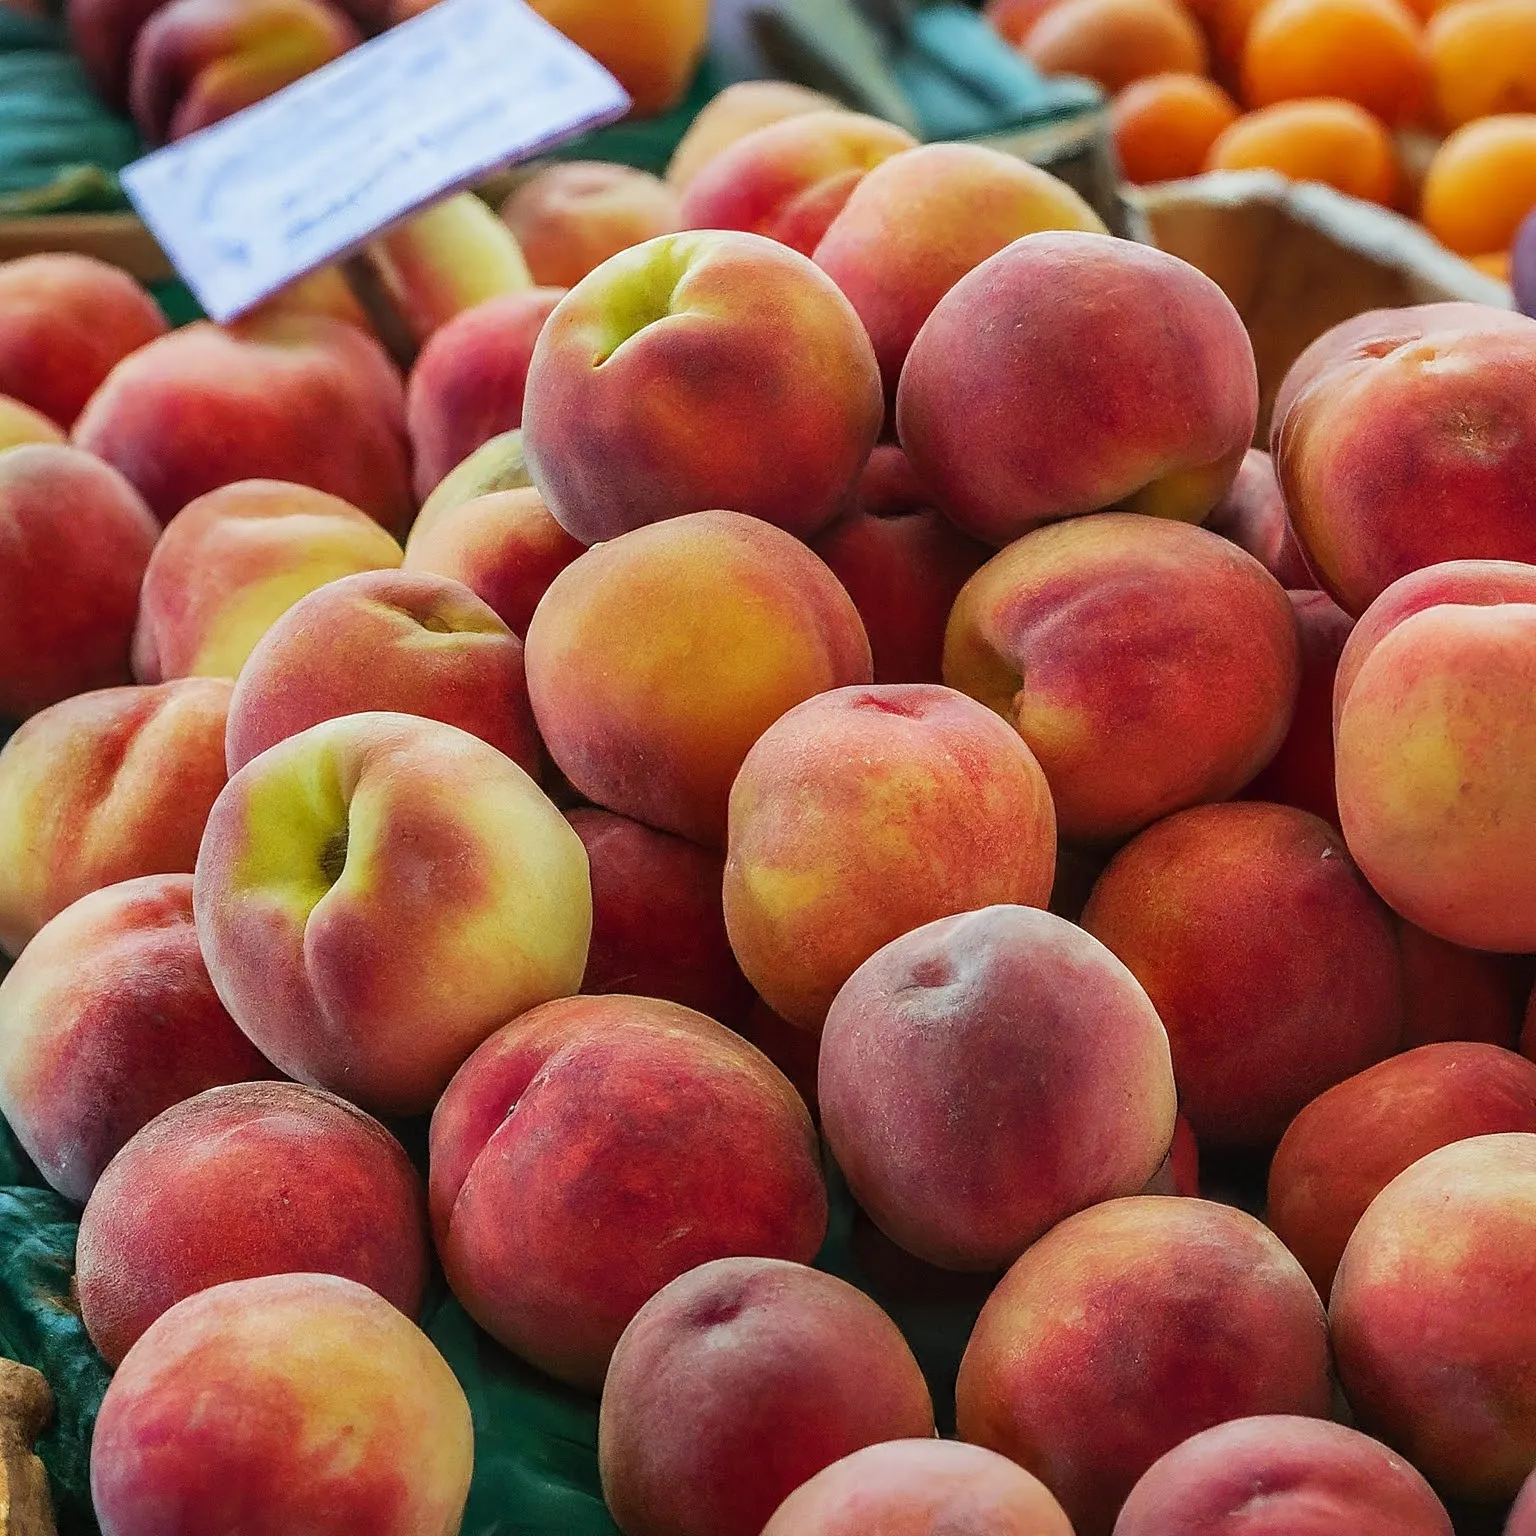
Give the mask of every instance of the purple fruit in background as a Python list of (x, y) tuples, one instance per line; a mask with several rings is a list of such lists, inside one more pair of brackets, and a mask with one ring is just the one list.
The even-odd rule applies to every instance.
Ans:
[(1536, 209), (1532, 209), (1519, 227), (1512, 249), (1511, 280), (1517, 309), (1527, 315), (1536, 316)]

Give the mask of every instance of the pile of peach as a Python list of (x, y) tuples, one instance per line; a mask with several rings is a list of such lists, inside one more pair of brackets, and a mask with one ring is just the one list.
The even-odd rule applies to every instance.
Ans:
[[(1264, 453), (1252, 344), (1219, 287), (1171, 255), (1110, 237), (1064, 184), (989, 149), (929, 146), (781, 87), (745, 87), (709, 110), (665, 182), (576, 168), (531, 180), (506, 224), (451, 200), (376, 249), (425, 344), (406, 380), (326, 275), (234, 325), (170, 332), (133, 282), (84, 258), (34, 257), (0, 272), (0, 714), (17, 722), (0, 768), (0, 1111), (49, 1184), (83, 1207), (74, 1281), (86, 1330), (115, 1372), (95, 1429), (91, 1485), (105, 1536), (453, 1536), (466, 1510), (476, 1431), (461, 1385), (416, 1322), (436, 1269), (489, 1338), (600, 1406), (595, 1464), (623, 1536), (1451, 1536), (1449, 1505), (1510, 1506), (1536, 1467), (1536, 1010), (1536, 320), (1465, 303), (1365, 314), (1317, 340), (1286, 378)], [(915, 1286), (969, 1273), (989, 1290), (952, 1390), (925, 1379), (902, 1332), (871, 1298), (814, 1267), (829, 1227), (828, 1158)], [(1201, 1195), (1202, 1169), (1237, 1157), (1268, 1168), (1266, 1221)], [(431, 1115), (424, 1174), (396, 1140), (401, 1120)], [(1508, 1536), (1536, 1533), (1536, 1491), (1509, 1516)], [(670, 197), (687, 231), (645, 235)]]
[(1212, 170), (1267, 169), (1415, 214), (1451, 250), (1505, 279), (1514, 233), (1536, 202), (1536, 5), (1530, 0), (990, 0), (987, 10), (999, 31), (1042, 71), (1088, 76), (1110, 93), (1114, 139), (1127, 180), (1137, 183), (1170, 181)]

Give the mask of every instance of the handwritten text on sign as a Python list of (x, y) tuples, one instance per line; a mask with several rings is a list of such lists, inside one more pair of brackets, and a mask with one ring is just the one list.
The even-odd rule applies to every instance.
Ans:
[(294, 280), (362, 244), (388, 225), (496, 169), (624, 115), (630, 100), (611, 75), (519, 0), (441, 0), (440, 4), (243, 112), (136, 162), (122, 173), (122, 182), (136, 209), (208, 314), (222, 323)]

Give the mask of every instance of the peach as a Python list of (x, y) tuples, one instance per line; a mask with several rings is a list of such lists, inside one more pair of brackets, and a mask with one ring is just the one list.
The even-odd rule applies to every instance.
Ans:
[(1521, 1493), (1510, 1512), (1508, 1523), (1505, 1528), (1504, 1536), (1536, 1536), (1536, 1471), (1523, 1484)]
[(65, 432), (49, 418), (25, 403), (8, 396), (0, 395), (0, 450), (30, 444), (62, 444), (67, 440)]
[(992, 551), (955, 528), (932, 507), (914, 507), (909, 510), (879, 514), (857, 508), (817, 535), (810, 543), (850, 595), (869, 635), (876, 683), (941, 682), (944, 635), (951, 610), (963, 586), (988, 559)]
[(127, 108), (132, 49), (139, 33), (147, 21), (168, 0), (68, 0), (64, 10), (70, 42), (93, 88), (110, 108), (125, 112)]
[(1536, 740), (1522, 703), (1536, 678), (1536, 570), (1509, 562), (1457, 562), (1416, 572), (1385, 592), (1359, 622), (1341, 660), (1335, 695), (1336, 776), (1341, 822), (1351, 854), (1382, 897), (1407, 920), (1454, 945), (1522, 953), (1536, 948), (1536, 885), (1519, 850), (1536, 824), (1526, 765)]
[(554, 578), (529, 625), (526, 640), (528, 681), (536, 719), (553, 760), (580, 794), (605, 808), (706, 844), (724, 844), (730, 788), (753, 742), (789, 708), (829, 689), (870, 680), (869, 644), (851, 600), (820, 560), (790, 535), (763, 522), (731, 512), (704, 512), (643, 527), (590, 550)]
[(247, 319), (283, 314), (318, 315), (350, 324), (368, 337), (376, 337), (372, 321), (341, 267), (333, 264), (310, 272), (286, 285), (246, 314)]
[(145, 572), (133, 649), (133, 670), (141, 682), (153, 683), (186, 676), (235, 677), (264, 635), (299, 599), (346, 575), (397, 568), (404, 556), (398, 544), (365, 513), (338, 498), (301, 485), (264, 480), (234, 483), (200, 497), (174, 519), (154, 549)]
[(793, 115), (747, 133), (709, 159), (690, 179), (679, 209), (680, 228), (698, 230), (738, 230), (768, 237), (810, 257), (860, 181), (884, 160), (918, 145), (912, 134), (890, 122), (839, 108)]
[(718, 853), (602, 809), (578, 808), (566, 816), (585, 847), (589, 861), (593, 902), (593, 931), (582, 991), (589, 994), (632, 994), (674, 1002), (734, 1027), (746, 1017), (753, 998), (730, 949), (722, 908), (723, 857)]
[(612, 258), (579, 284), (558, 304), (539, 337), (529, 371), (522, 432), (529, 470), (557, 522), (581, 542), (591, 544), (669, 517), (720, 508), (758, 517), (804, 537), (817, 532), (845, 508), (879, 431), (882, 413), (877, 365), (858, 317), (834, 284), (807, 259), (759, 235), (708, 231), (662, 237)]
[(126, 881), (82, 897), (41, 928), (0, 984), (0, 1112), (48, 1183), (72, 1201), (84, 1202), (104, 1169), (123, 1144), (159, 1113), (209, 1087), (269, 1076), (272, 1070), (219, 1004), (200, 953), (192, 917), (191, 876), (169, 874)]
[(864, 1536), (876, 1529), (884, 1536), (941, 1536), (956, 1530), (986, 1531), (991, 1536), (1074, 1536), (1068, 1518), (1043, 1484), (1015, 1464), (991, 1452), (952, 1441), (927, 1439), (889, 1442), (860, 1450), (822, 1471), (791, 1495), (769, 1521), (761, 1536)]
[(0, 450), (0, 716), (21, 719), (74, 694), (130, 681), (129, 657), (143, 575), (161, 529), (135, 490), (115, 471), (83, 452), (62, 445), (38, 444)]
[(404, 570), (431, 573), (462, 583), (484, 601), (517, 636), (524, 637), (538, 604), (556, 576), (584, 552), (584, 548), (555, 522), (537, 491), (530, 488), (491, 492), (419, 519), (405, 545)]
[(1015, 1262), (984, 1306), (962, 1360), (956, 1391), (959, 1438), (1004, 1454), (1041, 1479), (1069, 1515), (1076, 1536), (1107, 1536), (1133, 1487), (1158, 1458), (1199, 1432), (1230, 1420), (1266, 1413), (1327, 1418), (1330, 1405), (1328, 1330), (1322, 1307), (1305, 1273), (1274, 1236), (1251, 1216), (1226, 1206), (1175, 1197), (1143, 1196), (1102, 1203), (1063, 1221)]
[(1103, 1200), (1141, 1192), (1172, 1146), (1177, 1106), (1167, 1035), (1148, 997), (1128, 970), (1100, 943), (1058, 916), (1020, 906), (995, 906), (926, 924), (885, 946), (855, 971), (831, 1005), (821, 1040), (819, 1094), (824, 1135), (859, 1205), (900, 1247), (941, 1268), (978, 1271), (1003, 1269), (1062, 1218)]
[(1322, 591), (1288, 591), (1296, 623), (1300, 647), (1300, 688), (1290, 729), (1276, 754), (1243, 791), (1244, 798), (1277, 802), (1307, 811), (1338, 827), (1339, 817), (1336, 791), (1333, 732), (1333, 697), (1338, 664), (1355, 622)]
[(629, 166), (599, 161), (575, 161), (550, 165), (519, 186), (501, 206), (500, 215), (519, 243), (535, 282), (554, 287), (571, 288), (601, 263), (624, 250), (681, 228), (679, 192), (657, 177)]
[(1289, 525), (1285, 504), (1271, 455), (1259, 449), (1248, 449), (1232, 487), (1204, 521), (1203, 525), (1247, 550), (1288, 590), (1312, 590), (1315, 584)]
[(1359, 615), (1394, 581), (1424, 567), (1459, 558), (1536, 561), (1536, 534), (1531, 533), (1524, 488), (1536, 470), (1536, 405), (1523, 385), (1536, 365), (1536, 321), (1489, 309), (1490, 321), (1462, 313), (1447, 318), (1421, 314), (1398, 334), (1361, 342), (1350, 355), (1335, 358), (1291, 403), (1276, 440), (1276, 461), (1295, 532), (1318, 579), (1347, 611)]
[(1337, 832), (1314, 816), (1279, 804), (1232, 803), (1188, 809), (1149, 828), (1118, 853), (1096, 885), (1083, 915), (1083, 926), (1123, 961), (1145, 989), (1168, 1031), (1183, 1112), (1201, 1143), (1258, 1147), (1276, 1142), (1297, 1113), (1321, 1092), (1384, 1058), (1396, 1048), (1402, 1021), (1402, 987), (1396, 936), (1390, 916), (1353, 864)]
[(346, 14), (321, 0), (171, 0), (148, 19), (133, 47), (129, 101), (139, 131), (150, 145), (181, 139), (269, 96), (344, 54), (363, 40)]
[(1372, 1201), (1395, 1177), (1430, 1152), (1457, 1141), (1498, 1132), (1536, 1132), (1536, 1065), (1511, 1051), (1477, 1043), (1449, 1042), (1422, 1046), (1382, 1062), (1322, 1093), (1301, 1111), (1283, 1136), (1270, 1168), (1267, 1222), (1302, 1264), (1326, 1301), (1348, 1240)]
[(610, 0), (531, 0), (534, 9), (610, 71), (631, 96), (635, 115), (648, 118), (669, 111), (681, 102), (706, 45), (710, 12), (709, 0), (647, 0), (645, 6), (615, 10)]
[(287, 479), (353, 502), (389, 529), (402, 529), (411, 511), (401, 384), (379, 344), (344, 322), (314, 315), (274, 314), (223, 329), (199, 322), (143, 347), (114, 368), (75, 425), (74, 442), (121, 470), (164, 523), (199, 496), (236, 481), (259, 478)]
[(535, 288), (490, 299), (456, 315), (437, 330), (422, 349), (411, 372), (406, 395), (406, 419), (413, 453), (416, 494), (424, 501), (452, 470), (494, 437), (521, 426), (527, 371), (538, 335), (563, 293), (563, 289)]
[(103, 1400), (91, 1447), (91, 1494), (104, 1536), (188, 1536), (212, 1530), (239, 1530), (247, 1536), (290, 1536), (301, 1529), (366, 1532), (371, 1536), (450, 1536), (459, 1529), (470, 1485), (474, 1445), (469, 1405), (456, 1378), (426, 1336), (389, 1303), (353, 1280), (321, 1274), (284, 1274), (221, 1284), (178, 1303), (149, 1329), (118, 1369)]
[(1114, 1536), (1324, 1536), (1454, 1536), (1448, 1513), (1420, 1474), (1385, 1447), (1352, 1429), (1311, 1418), (1276, 1415), (1236, 1420), (1204, 1431), (1159, 1459), (1132, 1491), (1114, 1528)]
[(129, 274), (96, 258), (58, 251), (0, 263), (0, 392), (46, 416), (65, 432), (72, 428), (91, 396), (121, 360), (167, 333), (169, 324), (150, 295)]
[(1300, 682), (1300, 646), (1290, 601), (1273, 577), (1249, 554), (1202, 528), (1138, 515), (1105, 514), (1039, 529), (996, 555), (962, 590), (948, 624), (944, 679), (1009, 720), (1037, 756), (1051, 785), (1061, 834), (1075, 841), (1113, 844), (1172, 811), (1234, 794), (1273, 757), (1290, 728)]
[(909, 149), (882, 162), (858, 183), (814, 250), (814, 259), (849, 298), (871, 336), (889, 401), (894, 404), (900, 373), (916, 336), (940, 300), (969, 272), (1020, 237), (1051, 228), (1105, 233), (1101, 219), (1075, 189), (1019, 157), (976, 144), (940, 143)]
[(1484, 1502), (1510, 1500), (1519, 1492), (1536, 1459), (1536, 1414), (1528, 1388), (1530, 1359), (1536, 1348), (1536, 1312), (1528, 1304), (1531, 1244), (1536, 1240), (1536, 1134), (1517, 1132), (1471, 1137), (1434, 1150), (1401, 1173), (1373, 1200), (1351, 1235), (1333, 1285), (1330, 1314), (1339, 1381), (1362, 1427), (1395, 1447), (1449, 1497)]
[(620, 1337), (604, 1382), (597, 1449), (605, 1503), (624, 1536), (761, 1536), (764, 1524), (786, 1498), (816, 1474), (857, 1450), (893, 1440), (934, 1436), (934, 1418), (928, 1387), (906, 1340), (876, 1303), (841, 1279), (795, 1263), (768, 1258), (727, 1258), (703, 1265), (671, 1282), (641, 1308)]
[(1517, 977), (1508, 959), (1446, 943), (1412, 924), (1399, 922), (1399, 946), (1403, 970), (1405, 1014), (1400, 1046), (1402, 1050), (1445, 1041), (1468, 1041), (1514, 1049), (1520, 1032)]
[(471, 453), (449, 472), (426, 499), (410, 530), (412, 536), (424, 535), (443, 514), (471, 500), (502, 491), (530, 488), (532, 483), (527, 470), (521, 430), (515, 429), (499, 434)]
[(541, 748), (528, 699), (521, 642), (486, 605), (458, 583), (428, 575), (398, 571), (371, 571), (327, 583), (296, 603), (266, 632), (241, 669), (231, 703), (225, 746), (231, 775), (269, 747), (325, 720), (372, 710), (389, 710), (438, 720), (474, 734), (500, 750), (537, 780), (541, 772)]
[(747, 978), (771, 1008), (793, 1025), (818, 1033), (836, 996), (859, 967), (885, 945), (924, 924), (991, 905), (1044, 906), (1051, 891), (1056, 851), (1054, 815), (1044, 776), (1026, 745), (991, 713), (948, 688), (918, 684), (843, 688), (807, 701), (768, 729), (747, 757), (731, 793), (724, 907), (730, 940)]
[(366, 258), (386, 297), (416, 343), (424, 343), (440, 328), (458, 315), (481, 304), (534, 286), (516, 239), (488, 206), (470, 192), (449, 196), (376, 237), (366, 249)]
[(100, 1175), (80, 1221), (75, 1280), (81, 1315), (95, 1347), (115, 1367), (157, 1318), (189, 1295), (229, 1281), (296, 1272), (338, 1274), (368, 1286), (414, 1319), (425, 1293), (431, 1259), (424, 1187), (403, 1149), (383, 1125), (337, 1097), (290, 1082), (258, 1082), (211, 1088), (167, 1109), (134, 1135)]
[(897, 422), (901, 443), (949, 516), (972, 535), (1000, 546), (1047, 522), (1113, 507), (1199, 523), (1228, 492), (1252, 440), (1258, 412), (1258, 385), (1252, 347), (1237, 311), (1213, 281), (1176, 257), (1140, 244), (1091, 233), (1044, 233), (1026, 235), (967, 274), (940, 300), (913, 343), (898, 391)]
[(144, 875), (191, 873), (211, 806), (225, 783), (224, 738), (231, 685), (216, 679), (189, 679), (153, 687), (118, 687), (81, 694), (31, 716), (0, 750), (0, 949), (14, 956), (53, 917), (90, 892)]
[(523, 770), (487, 743), (450, 725), (401, 714), (367, 712), (325, 722), (280, 743), (236, 772), (214, 805), (197, 861), (193, 900), (199, 936), (212, 980), (229, 1012), (270, 1060), (290, 1076), (329, 1089), (377, 1113), (403, 1115), (427, 1112), (465, 1058), (503, 1022), (542, 1002), (576, 992), (585, 964), (592, 917), (586, 857), (578, 837)]
[(678, 143), (666, 170), (666, 182), (682, 194), (706, 164), (747, 134), (788, 118), (824, 110), (837, 110), (840, 104), (830, 97), (802, 85), (780, 80), (749, 80), (732, 83), (714, 97), (696, 115)]
[(814, 1131), (799, 1095), (766, 1058), (723, 1026), (675, 1003), (627, 996), (575, 997), (533, 1010), (492, 1036), (460, 1070), (432, 1116), (430, 1194), (434, 1231), (450, 1285), (471, 1316), (506, 1346), (558, 1379), (593, 1391), (601, 1384), (614, 1348), (636, 1313), (669, 1282), (710, 1260), (733, 1257), (777, 1258), (809, 1263), (826, 1234), (827, 1204)]

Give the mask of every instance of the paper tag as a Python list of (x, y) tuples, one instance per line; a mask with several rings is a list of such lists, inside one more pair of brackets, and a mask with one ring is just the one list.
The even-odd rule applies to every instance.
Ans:
[(624, 115), (631, 102), (615, 78), (519, 0), (441, 0), (440, 4), (356, 49), (266, 100), (136, 162), (121, 172), (122, 185), (141, 217), (210, 317), (223, 323), (294, 280), (360, 246), (385, 227), (500, 168)]

